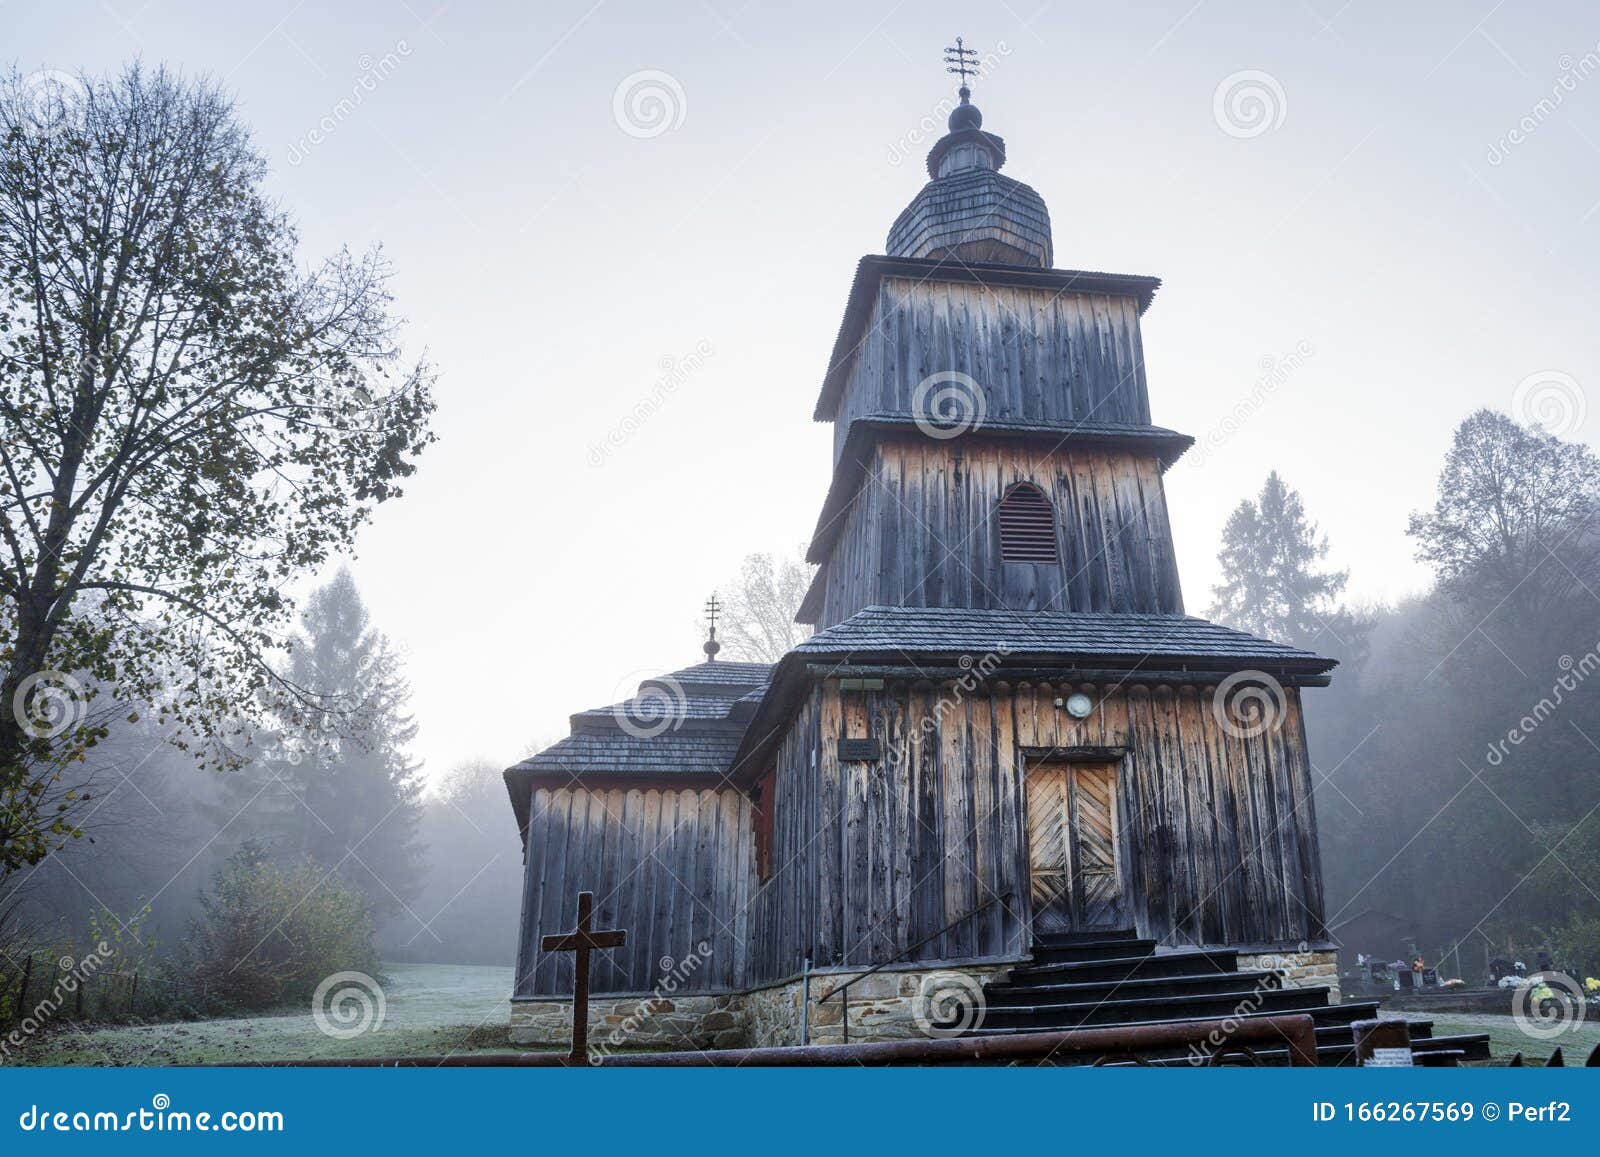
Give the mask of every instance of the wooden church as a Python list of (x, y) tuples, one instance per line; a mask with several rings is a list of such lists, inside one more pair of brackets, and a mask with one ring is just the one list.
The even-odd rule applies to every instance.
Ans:
[[(1193, 439), (1152, 423), (1139, 325), (1159, 286), (1156, 278), (1056, 268), (1047, 209), (1038, 192), (1004, 174), (1006, 143), (985, 129), (963, 78), (959, 104), (927, 159), (929, 181), (890, 227), (885, 254), (860, 259), (812, 416), (834, 425), (832, 477), (809, 548), (818, 573), (797, 617), (817, 632), (773, 666), (719, 660), (713, 631), (706, 661), (643, 684), (633, 700), (572, 715), (570, 736), (505, 772), (527, 865), (511, 1029), (518, 1042), (563, 1042), (569, 1035), (572, 956), (541, 952), (541, 937), (573, 927), (579, 889), (594, 893), (597, 924), (628, 931), (627, 945), (595, 956), (590, 1046), (669, 1042), (703, 1047), (884, 1039), (950, 1028), (938, 989), (965, 993), (960, 1028), (977, 1032), (1235, 1013), (1252, 977), (1267, 1010), (1328, 1007), (1334, 957), (1327, 935), (1300, 689), (1327, 684), (1332, 660), (1185, 615), (1165, 501), (1164, 474)], [(1231, 979), (1194, 985), (1191, 1006), (1137, 1004), (1145, 976)], [(1135, 999), (1091, 988), (1107, 969), (1071, 970), (1104, 963)], [(1044, 979), (1061, 991), (1029, 998)]]

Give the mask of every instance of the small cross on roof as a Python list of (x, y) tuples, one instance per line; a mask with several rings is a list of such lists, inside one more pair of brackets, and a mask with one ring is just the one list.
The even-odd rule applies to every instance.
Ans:
[(702, 648), (707, 657), (707, 661), (714, 661), (721, 647), (716, 638), (716, 628), (717, 616), (722, 607), (715, 593), (705, 603), (706, 614), (709, 626), (708, 640)]

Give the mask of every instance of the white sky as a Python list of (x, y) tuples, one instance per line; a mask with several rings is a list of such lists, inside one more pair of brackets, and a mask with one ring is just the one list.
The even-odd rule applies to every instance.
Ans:
[[(1006, 172), (1040, 190), (1053, 214), (1057, 265), (1163, 277), (1144, 329), (1154, 420), (1205, 440), (1276, 359), (1307, 343), (1312, 353), (1223, 445), (1167, 475), (1188, 608), (1205, 610), (1222, 519), (1275, 466), (1303, 493), (1359, 598), (1392, 599), (1425, 583), (1403, 531), (1408, 512), (1427, 504), (1453, 426), (1476, 406), (1511, 409), (1517, 384), (1536, 371), (1562, 371), (1592, 393), (1600, 372), (1595, 290), (1600, 207), (1600, 11), (1576, 2), (1517, 11), (1489, 0), (1397, 6), (1380, 0), (1237, 4), (835, 3), (495, 3), (301, 4), (21, 3), (0, 3), (1, 58), (32, 68), (110, 70), (134, 54), (225, 79), (273, 166), (272, 188), (301, 223), (307, 256), (382, 242), (397, 268), (397, 306), (440, 369), (438, 434), (405, 498), (381, 510), (352, 566), (379, 625), (408, 647), (422, 754), (432, 776), (473, 755), (509, 763), (530, 741), (563, 735), (567, 713), (620, 698), (641, 673), (695, 662), (699, 602), (753, 550), (788, 550), (809, 535), (829, 477), (828, 429), (809, 420), (856, 258), (880, 251), (890, 222), (921, 185), (928, 139), (906, 141), (950, 90), (938, 56), (958, 31), (981, 51), (1007, 50), (974, 97), (1011, 154)], [(1219, 82), (1242, 69), (1266, 71), (1282, 89), (1282, 123), (1248, 140), (1221, 131), (1212, 107)], [(683, 92), (681, 125), (646, 140), (626, 134), (613, 115), (621, 79), (646, 69), (670, 73)], [(662, 369), (705, 344), (711, 352), (640, 428), (593, 467), (590, 452), (653, 389)], [(395, 61), (350, 110), (335, 111), (386, 53)], [(1526, 117), (1533, 130), (1494, 164), (1489, 152)], [(1599, 399), (1574, 436), (1596, 443)]]

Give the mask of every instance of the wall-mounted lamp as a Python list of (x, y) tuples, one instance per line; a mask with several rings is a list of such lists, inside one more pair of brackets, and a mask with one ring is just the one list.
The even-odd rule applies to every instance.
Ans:
[(1065, 709), (1069, 715), (1076, 719), (1084, 719), (1092, 713), (1094, 704), (1090, 696), (1080, 692), (1065, 698), (1057, 698), (1054, 703), (1058, 709)]

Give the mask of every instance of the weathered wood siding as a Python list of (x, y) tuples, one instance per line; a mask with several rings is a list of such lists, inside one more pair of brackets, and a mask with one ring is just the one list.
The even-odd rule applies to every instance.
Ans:
[[(1012, 899), (930, 942), (911, 959), (948, 960), (1021, 955), (1031, 941), (1024, 781), (1027, 747), (1126, 747), (1117, 765), (1118, 848), (1126, 907), (1139, 932), (1169, 944), (1291, 944), (1323, 938), (1320, 872), (1298, 693), (1289, 688), (1281, 726), (1252, 739), (1229, 736), (1213, 714), (1210, 687), (1147, 685), (1099, 688), (1081, 684), (994, 684), (959, 693), (948, 683), (892, 683), (883, 691), (840, 691), (832, 680), (818, 687), (777, 753), (773, 857), (776, 873), (755, 899), (748, 981), (758, 983), (793, 975), (803, 962), (868, 966), (887, 960), (992, 897), (1010, 893)], [(840, 736), (879, 738), (885, 757), (876, 763), (839, 763), (834, 742)], [(1080, 722), (1054, 707), (1054, 699), (1081, 688), (1097, 698), (1095, 713)]]
[(578, 891), (595, 893), (595, 927), (627, 930), (626, 946), (594, 954), (591, 990), (606, 993), (648, 993), (661, 981), (663, 957), (683, 961), (696, 944), (707, 940), (713, 947), (708, 963), (689, 975), (680, 992), (727, 991), (737, 988), (746, 969), (747, 915), (755, 876), (750, 803), (736, 790), (536, 789), (532, 796), (516, 996), (571, 995), (573, 983), (573, 953), (542, 954), (539, 947), (542, 936), (575, 928)]
[[(1065, 446), (1051, 452), (1013, 443), (973, 443), (958, 457), (949, 442), (917, 439), (879, 441), (860, 493), (846, 514), (828, 561), (819, 629), (830, 627), (868, 605), (950, 606), (1139, 613), (1182, 613), (1183, 605), (1159, 461), (1127, 451)], [(995, 510), (1007, 485), (1025, 481), (1038, 485), (1054, 504), (1062, 556), (1059, 564), (1001, 563)]]
[(931, 374), (953, 370), (969, 375), (984, 390), (987, 416), (993, 420), (1060, 421), (1149, 424), (1150, 413), (1136, 299), (1098, 294), (1062, 294), (1046, 289), (885, 277), (879, 286), (878, 299), (854, 358), (835, 418), (835, 462), (853, 418), (876, 413), (910, 414), (917, 386)]

